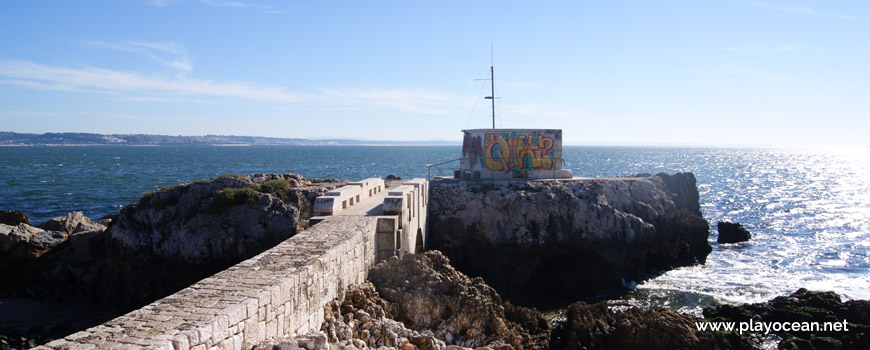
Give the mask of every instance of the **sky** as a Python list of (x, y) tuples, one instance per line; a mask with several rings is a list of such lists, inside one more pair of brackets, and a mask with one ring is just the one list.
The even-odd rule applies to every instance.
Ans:
[(565, 145), (870, 146), (870, 1), (647, 0), (643, 1), (429, 1), (103, 0), (31, 1), (0, 1), (0, 132), (87, 132), (111, 134), (223, 135), (380, 140), (461, 140), (461, 130), (492, 127), (489, 80), (491, 64), (495, 66), (496, 126), (502, 128), (562, 128)]

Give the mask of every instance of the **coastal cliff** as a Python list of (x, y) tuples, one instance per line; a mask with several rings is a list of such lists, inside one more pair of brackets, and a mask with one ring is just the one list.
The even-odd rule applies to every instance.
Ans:
[(620, 288), (631, 281), (639, 281), (650, 271), (703, 263), (711, 250), (708, 242), (709, 226), (701, 215), (695, 178), (692, 173), (662, 174), (653, 176), (645, 174), (633, 177), (602, 179), (581, 179), (565, 181), (501, 182), (444, 181), (431, 183), (429, 219), (429, 248), (441, 251), (450, 258), (456, 268), (472, 276), (482, 277), (508, 299), (527, 303), (566, 300)]

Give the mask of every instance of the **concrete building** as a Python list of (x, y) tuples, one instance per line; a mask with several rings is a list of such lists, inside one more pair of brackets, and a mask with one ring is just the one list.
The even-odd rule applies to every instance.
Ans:
[(473, 129), (463, 130), (464, 136), (461, 165), (458, 176), (464, 179), (509, 179), (513, 178), (532, 179), (559, 179), (572, 178), (573, 174), (570, 170), (562, 169), (563, 162), (562, 155), (562, 130), (558, 129)]

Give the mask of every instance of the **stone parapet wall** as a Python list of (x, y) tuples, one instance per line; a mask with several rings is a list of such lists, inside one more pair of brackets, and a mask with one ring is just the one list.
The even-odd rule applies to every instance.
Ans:
[(263, 341), (279, 337), (299, 335), (319, 328), (324, 318), (323, 308), (326, 303), (343, 294), (346, 287), (364, 282), (369, 269), (376, 261), (374, 239), (378, 217), (333, 216), (288, 239), (269, 250), (192, 285), (178, 292), (101, 325), (73, 334), (40, 347), (44, 349), (82, 349), (105, 348), (148, 349), (244, 349)]

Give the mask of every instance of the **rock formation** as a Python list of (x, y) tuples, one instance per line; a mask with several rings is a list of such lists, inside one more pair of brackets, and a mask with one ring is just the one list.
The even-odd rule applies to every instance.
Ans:
[(662, 174), (628, 178), (522, 182), (447, 181), (431, 183), (429, 218), (429, 247), (444, 252), (459, 270), (473, 276), (481, 276), (501, 293), (512, 300), (535, 303), (541, 299), (571, 301), (584, 294), (596, 294), (608, 289), (620, 288), (627, 281), (640, 281), (648, 271), (702, 263), (711, 249), (707, 241), (709, 226), (701, 215), (695, 177), (690, 172), (672, 175)]
[(430, 251), (423, 254), (405, 256), (401, 261), (395, 258), (377, 265), (370, 270), (369, 283), (348, 288), (343, 299), (333, 301), (325, 307), (325, 320), (319, 332), (314, 332), (291, 339), (280, 339), (258, 344), (257, 349), (290, 348), (297, 347), (311, 350), (332, 348), (345, 349), (385, 348), (406, 350), (415, 349), (429, 350), (478, 348), (503, 349), (547, 349), (549, 344), (550, 326), (538, 310), (503, 303), (498, 293), (479, 278), (471, 278), (455, 270), (444, 255), (437, 251)]
[(721, 221), (717, 223), (718, 236), (717, 241), (719, 244), (726, 243), (735, 243), (747, 241), (751, 239), (751, 233), (747, 230), (739, 223), (723, 222)]
[[(146, 303), (174, 292), (196, 281), (252, 256), (307, 228), (313, 202), (317, 196), (344, 183), (336, 180), (309, 180), (295, 174), (256, 174), (247, 177), (228, 175), (209, 180), (197, 181), (147, 193), (136, 204), (124, 207), (118, 215), (100, 221), (109, 223), (109, 228), (93, 222), (78, 212), (50, 220), (35, 227), (23, 224), (14, 227), (6, 225), (0, 226), (0, 274), (0, 294), (9, 297), (29, 297), (135, 305)], [(29, 260), (25, 261), (18, 256), (27, 256)]]
[(554, 331), (551, 348), (571, 350), (580, 349), (753, 349), (752, 343), (748, 339), (710, 332), (697, 330), (695, 323), (697, 319), (663, 308), (645, 309), (634, 307), (618, 311), (610, 309), (605, 301), (592, 304), (577, 302), (568, 306), (565, 322)]
[[(842, 302), (839, 296), (832, 292), (816, 292), (800, 289), (790, 295), (777, 297), (767, 302), (742, 305), (724, 305), (707, 308), (703, 311), (705, 319), (710, 321), (747, 322), (751, 320), (757, 324), (761, 322), (776, 322), (802, 325), (802, 323), (825, 322), (836, 323), (846, 321), (846, 330), (836, 331), (787, 331), (772, 332), (781, 338), (778, 345), (778, 349), (870, 349), (870, 300), (854, 300)], [(745, 336), (763, 333), (756, 331), (744, 333)]]

